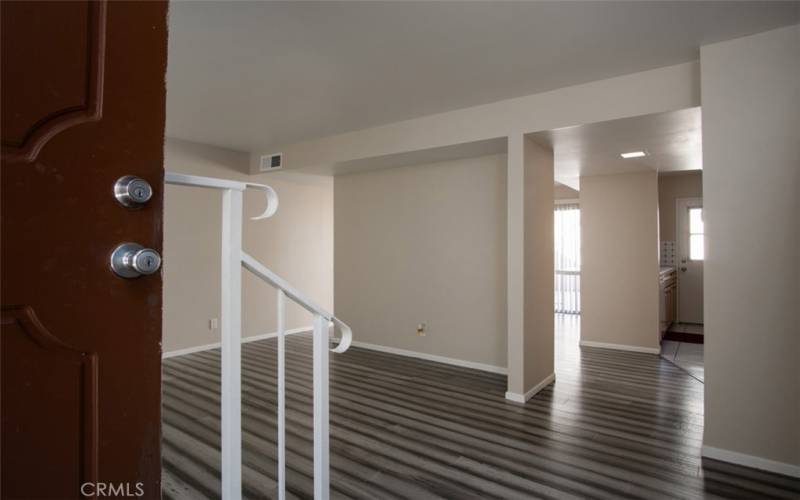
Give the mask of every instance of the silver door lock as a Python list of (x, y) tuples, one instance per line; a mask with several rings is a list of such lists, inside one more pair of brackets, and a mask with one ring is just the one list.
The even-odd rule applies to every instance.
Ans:
[(126, 175), (118, 179), (114, 186), (114, 195), (117, 201), (123, 206), (130, 208), (139, 208), (151, 199), (153, 192), (149, 183), (142, 178), (130, 175)]
[(135, 243), (123, 243), (116, 248), (111, 256), (111, 269), (119, 276), (125, 278), (135, 278), (144, 275), (150, 275), (155, 273), (159, 270), (161, 263), (161, 257), (156, 250), (145, 248)]

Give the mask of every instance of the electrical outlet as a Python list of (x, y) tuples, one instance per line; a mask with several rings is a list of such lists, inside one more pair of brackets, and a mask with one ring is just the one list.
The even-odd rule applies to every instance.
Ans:
[(417, 336), (426, 336), (426, 325), (425, 323), (421, 323), (417, 325)]
[(213, 330), (217, 330), (219, 325), (218, 324), (218, 318), (211, 318), (209, 321), (209, 329), (213, 331)]

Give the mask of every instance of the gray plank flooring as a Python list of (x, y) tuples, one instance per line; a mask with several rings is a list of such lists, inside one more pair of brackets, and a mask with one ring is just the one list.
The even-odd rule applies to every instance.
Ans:
[[(374, 499), (611, 498), (800, 498), (800, 481), (701, 458), (703, 385), (679, 368), (657, 356), (577, 347), (577, 340), (568, 335), (560, 339), (557, 351), (556, 382), (523, 406), (504, 400), (505, 376), (355, 348), (331, 358), (331, 471), (332, 497)], [(219, 350), (210, 350), (163, 361), (163, 495), (169, 499), (219, 498), (220, 484), (219, 425)], [(272, 339), (243, 345), (243, 491), (246, 498), (276, 498), (276, 343)], [(312, 498), (311, 343), (309, 335), (293, 335), (287, 341), (287, 468), (288, 498)]]

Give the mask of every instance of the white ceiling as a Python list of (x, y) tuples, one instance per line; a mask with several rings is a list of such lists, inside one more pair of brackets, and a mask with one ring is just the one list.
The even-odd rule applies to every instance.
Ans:
[[(702, 144), (701, 111), (700, 107), (671, 112), (647, 115), (570, 127), (531, 134), (534, 140), (553, 149), (555, 177), (558, 182), (577, 188), (579, 176), (602, 175), (643, 171), (673, 172), (702, 169)], [(647, 157), (624, 159), (619, 154), (633, 151), (646, 151)]]
[(267, 150), (275, 146), (565, 86), (697, 59), (700, 45), (800, 22), (800, 2), (409, 2), (172, 2), (170, 6), (169, 60), (167, 75), (167, 135), (244, 151)]

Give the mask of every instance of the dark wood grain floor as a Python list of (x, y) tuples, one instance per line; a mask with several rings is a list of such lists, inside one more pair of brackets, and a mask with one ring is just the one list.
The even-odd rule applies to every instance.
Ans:
[[(576, 333), (565, 329), (559, 339), (557, 350), (557, 380), (524, 406), (505, 401), (506, 377), (356, 348), (331, 358), (331, 462), (332, 496), (338, 498), (472, 499), (477, 498), (800, 498), (800, 481), (700, 458), (703, 402), (702, 384), (677, 367), (657, 356), (578, 347)], [(208, 351), (165, 360), (163, 390), (163, 490), (165, 498), (219, 498), (219, 351)], [(275, 498), (276, 435), (275, 340), (246, 343), (243, 349), (243, 429), (244, 495), (249, 498)], [(288, 498), (312, 497), (311, 342), (307, 335), (295, 335), (288, 340), (287, 426)]]

